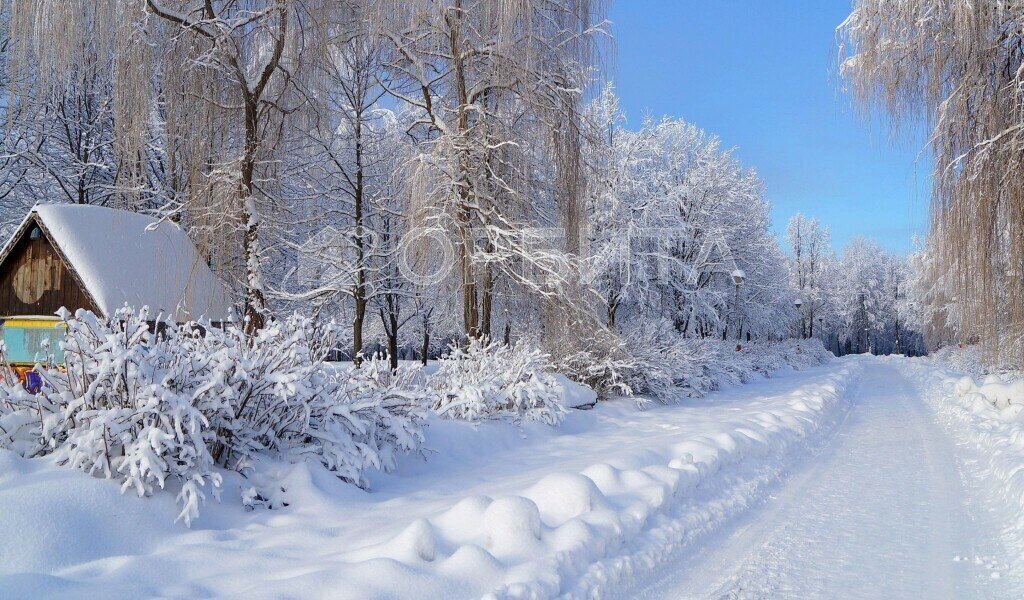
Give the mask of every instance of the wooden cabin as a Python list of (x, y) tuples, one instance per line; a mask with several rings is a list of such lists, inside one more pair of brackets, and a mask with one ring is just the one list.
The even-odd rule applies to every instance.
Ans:
[(230, 296), (226, 287), (213, 273), (184, 232), (173, 223), (161, 222), (137, 213), (87, 205), (50, 204), (35, 206), (0, 251), (0, 317), (19, 315), (51, 316), (63, 306), (70, 310), (87, 309), (102, 317), (109, 317), (125, 304), (136, 309), (148, 306), (154, 319), (159, 315), (180, 322), (203, 318), (213, 321), (226, 321), (231, 311)]

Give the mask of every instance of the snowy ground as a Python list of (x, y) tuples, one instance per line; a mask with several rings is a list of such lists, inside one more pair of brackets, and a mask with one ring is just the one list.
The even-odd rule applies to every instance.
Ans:
[[(375, 477), (372, 494), (356, 490), (313, 468), (299, 466), (284, 478), (286, 509), (245, 512), (233, 501), (208, 508), (190, 531), (173, 523), (173, 497), (167, 494), (145, 499), (119, 495), (116, 484), (0, 452), (0, 597), (205, 597), (458, 598), (483, 596), (705, 598), (786, 597), (801, 598), (1024, 597), (1014, 515), (995, 495), (993, 480), (969, 438), (957, 438), (937, 374), (927, 363), (852, 357), (676, 405), (639, 411), (629, 402), (608, 403), (592, 411), (575, 411), (560, 429), (435, 422), (428, 430), (429, 461), (407, 459), (395, 474)], [(243, 481), (226, 481), (226, 494), (237, 493)]]
[(1019, 575), (1019, 556), (1011, 553), (1000, 537), (1007, 521), (977, 493), (982, 487), (911, 381), (928, 369), (867, 358), (864, 372), (850, 398), (851, 411), (830, 444), (798, 474), (781, 486), (768, 505), (727, 529), (693, 555), (680, 558), (637, 590), (637, 597), (658, 598), (1020, 598), (1024, 592)]

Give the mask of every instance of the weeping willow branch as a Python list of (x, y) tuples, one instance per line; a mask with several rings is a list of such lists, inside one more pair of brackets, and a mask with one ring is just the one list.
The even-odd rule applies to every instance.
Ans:
[(935, 156), (931, 243), (934, 253), (935, 281), (950, 285), (963, 328), (956, 333), (962, 339), (978, 338), (984, 342), (991, 358), (1003, 357), (1024, 365), (1024, 185), (1024, 5), (1018, 2), (949, 0), (858, 0), (850, 17), (839, 27), (841, 72), (860, 108), (886, 111), (895, 126), (923, 119), (931, 129), (931, 143)]

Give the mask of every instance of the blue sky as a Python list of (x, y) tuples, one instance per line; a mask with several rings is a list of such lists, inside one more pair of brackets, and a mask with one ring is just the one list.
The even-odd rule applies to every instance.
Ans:
[(645, 115), (682, 117), (720, 136), (746, 166), (755, 167), (767, 185), (767, 198), (772, 202), (774, 227), (781, 234), (789, 217), (797, 211), (816, 216), (832, 230), (833, 243), (838, 249), (854, 235), (863, 234), (892, 250), (904, 252), (911, 248), (911, 236), (927, 231), (930, 163), (920, 134), (892, 139), (886, 127), (868, 124), (854, 114), (849, 98), (840, 90), (834, 67), (835, 29), (849, 13), (851, 0), (619, 0), (613, 4), (610, 16), (617, 51), (611, 74), (631, 127), (638, 125)]

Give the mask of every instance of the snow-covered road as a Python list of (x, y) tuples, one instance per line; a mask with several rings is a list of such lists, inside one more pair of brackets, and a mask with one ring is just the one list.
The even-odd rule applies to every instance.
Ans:
[(852, 392), (850, 413), (830, 444), (797, 474), (780, 486), (771, 501), (704, 545), (701, 551), (682, 556), (635, 590), (638, 597), (655, 598), (1024, 598), (1013, 555), (1002, 545), (1000, 533), (1003, 528), (980, 496), (959, 452), (910, 383), (891, 362), (864, 358), (865, 368)]

